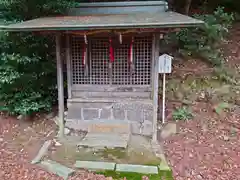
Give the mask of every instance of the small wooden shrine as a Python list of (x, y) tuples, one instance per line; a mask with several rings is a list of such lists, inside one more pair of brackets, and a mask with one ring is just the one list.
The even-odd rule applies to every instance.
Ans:
[[(1, 29), (9, 31), (40, 31), (49, 32), (56, 36), (56, 53), (58, 76), (59, 120), (64, 123), (64, 101), (63, 78), (63, 66), (66, 65), (67, 71), (68, 98), (67, 103), (68, 114), (65, 120), (65, 126), (76, 129), (83, 130), (89, 130), (89, 127), (101, 128), (105, 131), (112, 131), (111, 127), (97, 126), (97, 122), (107, 121), (113, 123), (119, 124), (120, 121), (130, 125), (131, 129), (131, 133), (152, 136), (156, 131), (157, 115), (157, 107), (153, 104), (154, 96), (154, 79), (158, 79), (158, 74), (157, 69), (160, 45), (159, 41), (165, 34), (178, 28), (192, 27), (203, 23), (204, 22), (174, 12), (168, 11), (168, 4), (164, 1), (148, 1), (136, 2), (131, 2), (85, 3), (80, 3), (78, 7), (70, 9), (68, 13), (64, 16), (39, 18), (7, 26), (2, 26)], [(63, 132), (63, 126), (61, 126), (61, 132)]]

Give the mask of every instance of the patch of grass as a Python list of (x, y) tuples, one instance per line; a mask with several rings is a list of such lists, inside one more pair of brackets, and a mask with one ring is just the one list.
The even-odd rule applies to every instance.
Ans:
[(138, 164), (155, 166), (159, 165), (159, 164), (161, 161), (162, 160), (154, 156), (154, 159), (150, 154), (146, 154), (142, 152), (124, 150), (120, 148), (116, 148), (112, 149), (105, 148), (105, 149), (97, 151), (96, 154), (101, 157), (102, 157), (107, 160), (112, 161), (119, 163), (123, 163)]
[(148, 177), (149, 179), (150, 180), (162, 180), (164, 177), (167, 180), (173, 180), (173, 176), (171, 171), (160, 171), (159, 174), (144, 174), (136, 173), (122, 172), (108, 171), (100, 171), (95, 173), (103, 175), (107, 177), (111, 177), (115, 180), (118, 180), (126, 178), (128, 180), (141, 180), (143, 176), (144, 177)]
[(139, 152), (136, 150), (130, 150), (132, 151), (128, 151), (128, 156), (126, 160), (125, 158), (125, 162), (127, 163), (134, 164), (151, 165), (159, 165), (159, 164), (161, 161), (161, 159), (156, 157), (156, 156), (148, 152)]
[(188, 108), (184, 106), (184, 107), (177, 108), (176, 111), (175, 109), (172, 116), (175, 121), (182, 120), (189, 120), (193, 118), (193, 114), (192, 113)]
[(193, 90), (197, 90), (206, 88), (212, 85), (210, 83), (208, 80), (208, 77), (201, 78), (192, 76), (189, 76), (183, 83), (182, 85), (189, 88), (189, 89)]
[(214, 76), (212, 77), (219, 81), (229, 84), (235, 85), (240, 84), (237, 81), (235, 76), (237, 75), (233, 73), (233, 71), (228, 69), (224, 67), (220, 68), (215, 68), (213, 72), (213, 74)]
[(194, 76), (189, 76), (185, 79), (183, 80), (175, 79), (171, 79), (168, 81), (167, 88), (167, 95), (168, 99), (173, 100), (178, 100), (182, 101), (185, 100), (192, 101), (196, 101), (198, 98), (198, 96), (201, 92), (206, 91), (210, 92), (214, 90), (214, 89), (218, 89), (222, 87), (225, 83), (219, 80), (217, 77), (211, 76), (198, 77), (193, 75)]
[(228, 110), (232, 107), (231, 106), (229, 103), (223, 102), (221, 103), (220, 103), (214, 107), (215, 112), (219, 115), (221, 115), (222, 112), (226, 110)]

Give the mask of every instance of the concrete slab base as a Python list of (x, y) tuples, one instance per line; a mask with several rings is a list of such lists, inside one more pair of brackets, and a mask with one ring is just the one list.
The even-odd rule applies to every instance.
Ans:
[(45, 142), (34, 159), (32, 160), (31, 164), (35, 164), (40, 162), (44, 155), (47, 153), (48, 149), (50, 146), (52, 142), (51, 140), (47, 140), (49, 141), (45, 141)]
[(64, 178), (65, 180), (69, 179), (67, 178), (74, 173), (74, 170), (65, 166), (62, 165), (54, 161), (50, 160), (47, 160), (43, 161), (39, 164), (41, 167), (45, 169), (51, 173), (53, 173), (59, 176)]

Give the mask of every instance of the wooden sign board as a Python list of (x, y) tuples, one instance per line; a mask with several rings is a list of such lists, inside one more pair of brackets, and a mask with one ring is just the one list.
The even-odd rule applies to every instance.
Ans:
[(171, 73), (172, 71), (172, 61), (173, 57), (169, 55), (165, 54), (164, 54), (160, 56), (159, 57), (158, 72), (159, 73), (164, 74)]

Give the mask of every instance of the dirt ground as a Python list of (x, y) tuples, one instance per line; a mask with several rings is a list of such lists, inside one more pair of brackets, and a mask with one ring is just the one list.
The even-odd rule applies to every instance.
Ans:
[[(179, 77), (176, 79), (186, 79), (184, 81), (180, 81), (182, 85), (172, 88), (177, 88), (178, 91), (183, 92), (180, 96), (182, 99), (186, 98), (190, 104), (194, 116), (193, 120), (177, 122), (178, 129), (178, 133), (164, 141), (164, 148), (167, 158), (173, 169), (174, 179), (179, 180), (236, 180), (240, 179), (240, 128), (240, 116), (239, 85), (230, 85), (228, 90), (224, 89), (227, 85), (223, 83), (215, 83), (209, 79), (212, 69), (207, 67), (205, 64), (198, 61), (189, 61), (175, 69), (175, 73), (172, 77)], [(236, 24), (234, 28), (231, 30), (229, 40), (224, 43), (223, 50), (225, 54), (226, 64), (236, 75), (237, 80), (239, 83), (240, 67), (240, 24)], [(209, 87), (210, 85), (212, 89), (218, 89), (217, 93), (210, 94), (215, 97), (208, 100), (199, 100), (197, 97)], [(218, 114), (214, 111), (217, 104), (224, 101), (232, 104), (232, 107), (225, 112)], [(181, 101), (168, 101), (169, 121), (171, 121), (171, 113), (174, 108), (181, 106)], [(202, 78), (207, 80), (211, 84), (201, 83)], [(189, 92), (189, 86), (193, 85), (196, 89), (192, 88)], [(183, 93), (185, 88), (187, 91), (187, 95)], [(179, 98), (173, 95), (173, 99), (178, 99)], [(200, 81), (196, 80), (198, 75)], [(193, 75), (194, 80), (190, 79)], [(186, 74), (189, 77), (185, 78)]]
[[(193, 120), (176, 122), (178, 129), (177, 134), (164, 140), (164, 149), (170, 165), (173, 171), (174, 179), (179, 180), (240, 180), (240, 98), (238, 102), (240, 87), (216, 81), (212, 77), (213, 69), (201, 62), (196, 60), (192, 60), (187, 62), (181, 62), (175, 65), (175, 71), (172, 76), (168, 80), (167, 113), (168, 121), (172, 121), (171, 115), (176, 107), (180, 107), (184, 104), (188, 104), (192, 111), (194, 116)], [(0, 180), (59, 180), (62, 179), (52, 174), (48, 173), (36, 165), (31, 165), (30, 162), (35, 156), (45, 140), (54, 139), (56, 135), (57, 128), (54, 122), (50, 120), (45, 120), (41, 117), (34, 120), (24, 121), (20, 121), (13, 117), (2, 115), (0, 117)], [(229, 41), (226, 41), (223, 47), (226, 57), (226, 62), (233, 71), (239, 74), (240, 60), (240, 25), (236, 25), (230, 33)], [(85, 171), (79, 171), (70, 179), (77, 180), (99, 180), (107, 179), (104, 176), (91, 174)], [(215, 112), (215, 107), (223, 101), (231, 104), (230, 108), (220, 114)], [(211, 86), (210, 100), (206, 97), (206, 88), (208, 91)], [(199, 98), (204, 93), (204, 98)]]
[[(50, 120), (42, 120), (42, 118), (38, 118), (38, 120), (26, 121), (20, 121), (13, 117), (9, 117), (2, 115), (0, 118), (0, 176), (0, 180), (52, 180), (62, 180), (62, 178), (47, 172), (42, 169), (37, 165), (30, 164), (31, 161), (36, 155), (45, 140), (52, 139), (56, 136), (56, 126), (54, 122)], [(77, 180), (101, 180), (106, 179), (103, 175), (96, 175), (83, 171), (79, 171), (70, 179)]]
[(167, 157), (173, 169), (173, 173), (176, 180), (183, 180), (187, 179), (192, 180), (234, 180), (240, 179), (240, 139), (239, 140), (240, 132), (240, 107), (236, 108), (225, 117), (213, 116), (212, 108), (207, 104), (198, 104), (204, 111), (198, 114), (193, 120), (186, 122), (178, 122), (179, 132), (180, 133), (164, 141), (164, 148)]

